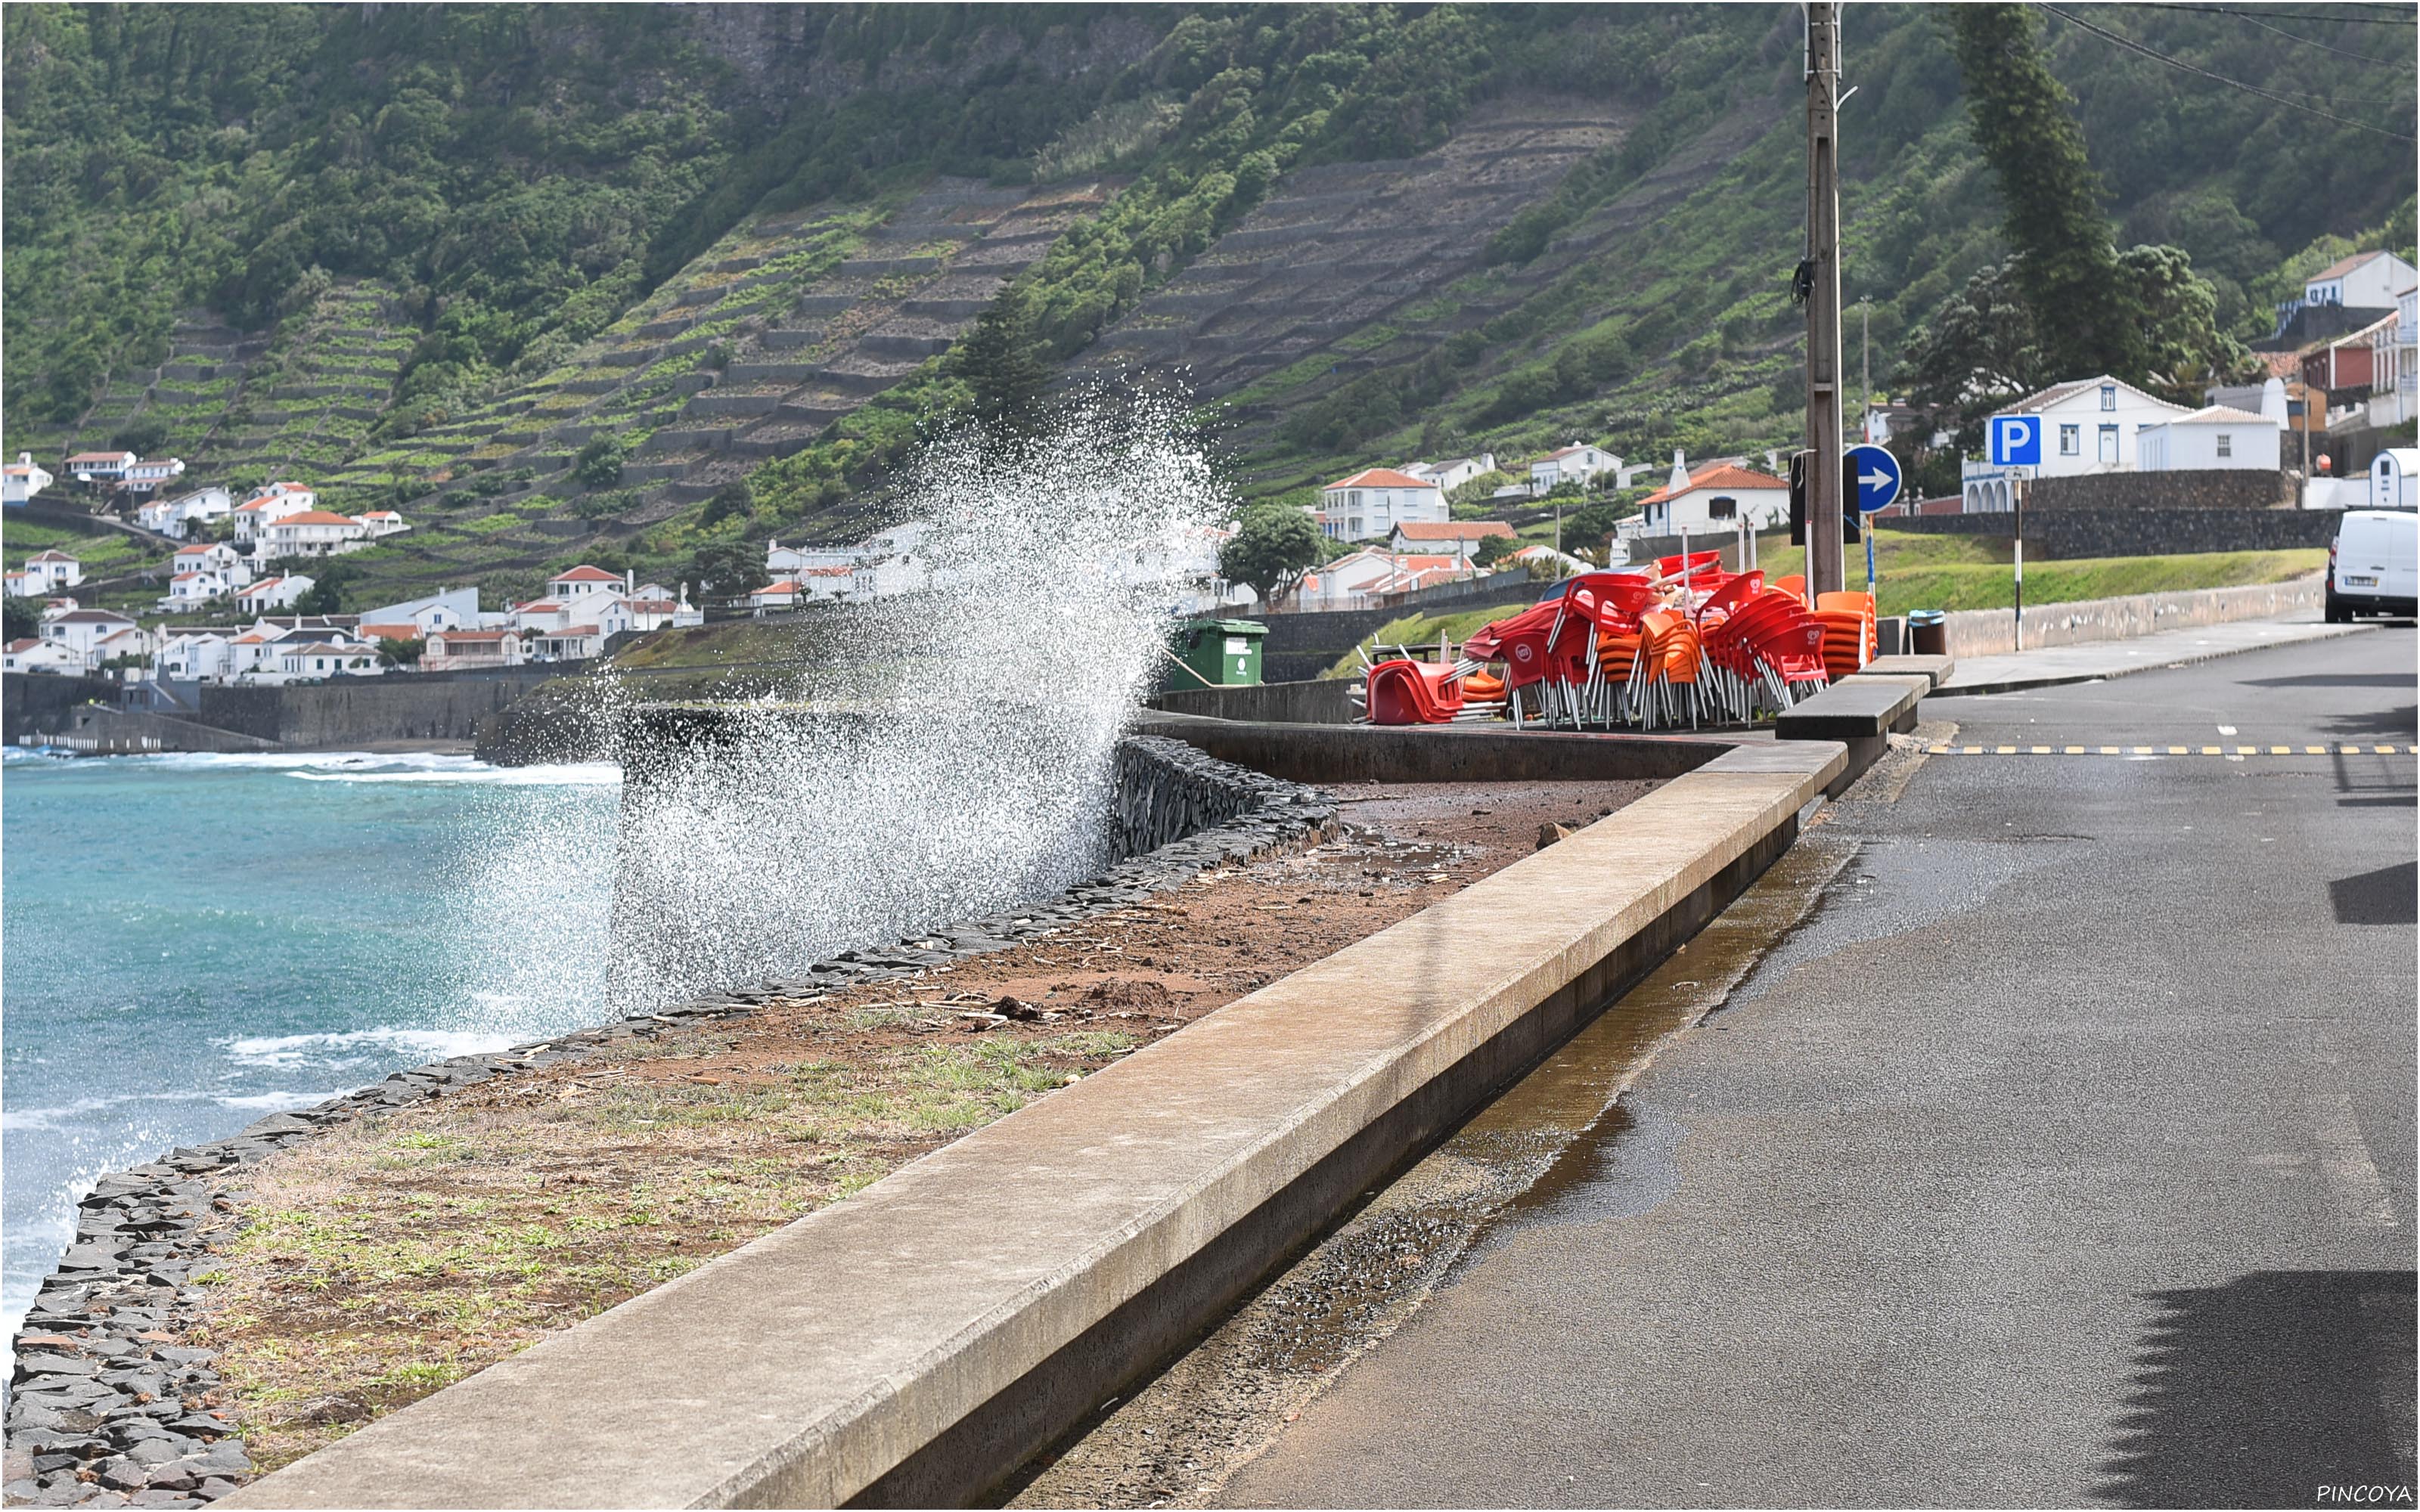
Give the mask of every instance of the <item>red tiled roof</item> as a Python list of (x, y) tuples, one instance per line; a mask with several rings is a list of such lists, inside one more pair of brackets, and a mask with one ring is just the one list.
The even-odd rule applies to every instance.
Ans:
[(27, 562), (48, 562), (54, 561), (81, 564), (78, 559), (54, 548), (43, 550), (28, 558)]
[[(1716, 463), (1692, 472), (1686, 492), (1708, 488), (1786, 489), (1790, 486), (1785, 480), (1728, 463)], [(1664, 501), (1674, 496), (1668, 485), (1641, 500), (1642, 505)]]
[(2340, 277), (2379, 257), (2386, 255), (2383, 251), (2373, 250), (2350, 255), (2306, 279), (2306, 283), (2322, 282)]
[(582, 564), (570, 569), (549, 579), (550, 583), (573, 582), (621, 582), (622, 577), (587, 564)]
[(277, 527), (299, 525), (327, 525), (356, 526), (359, 522), (349, 517), (322, 510), (307, 510), (288, 517), (275, 522)]
[(135, 458), (135, 454), (129, 452), (94, 452), (72, 455), (66, 459), (68, 464), (130, 461)]
[(1439, 486), (1432, 480), (1419, 478), (1392, 469), (1378, 468), (1368, 470), (1326, 486), (1328, 489), (1354, 487), (1402, 487), (1428, 489)]
[(767, 586), (756, 591), (754, 596), (768, 595), (777, 594), (794, 594), (799, 591), (800, 585), (793, 580), (785, 579)]
[(5, 649), (9, 653), (17, 653), (44, 643), (36, 638), (27, 638), (8, 642)]

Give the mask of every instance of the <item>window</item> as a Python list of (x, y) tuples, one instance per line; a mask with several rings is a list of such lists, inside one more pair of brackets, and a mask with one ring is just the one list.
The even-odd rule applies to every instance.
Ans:
[(2114, 463), (2118, 460), (2118, 426), (2112, 424), (2104, 424), (2099, 427), (2098, 441), (2098, 455), (2100, 462)]
[(1709, 508), (1710, 519), (1736, 519), (1738, 513), (1736, 498), (1728, 496), (1716, 496), (1710, 500)]
[(2063, 455), (2080, 455), (2080, 425), (2063, 424), (2060, 427), (2059, 453)]
[(2231, 433), (2223, 433), (2216, 434), (2216, 456), (2223, 458), (2231, 457)]
[(2105, 410), (2114, 410), (2117, 407), (2117, 393), (2115, 384), (2103, 384), (2101, 388), (2101, 409)]

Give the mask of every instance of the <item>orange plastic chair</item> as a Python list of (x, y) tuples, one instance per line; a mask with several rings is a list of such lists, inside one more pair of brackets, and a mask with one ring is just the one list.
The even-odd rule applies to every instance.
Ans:
[(1800, 574), (1792, 574), (1781, 578), (1774, 582), (1773, 586), (1796, 597), (1802, 605), (1810, 609), (1815, 607), (1807, 603), (1806, 578)]

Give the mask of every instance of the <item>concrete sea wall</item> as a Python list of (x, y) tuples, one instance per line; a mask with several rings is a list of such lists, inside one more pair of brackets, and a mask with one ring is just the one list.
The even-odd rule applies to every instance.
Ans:
[(320, 1130), (503, 1075), (659, 1037), (687, 1023), (745, 1015), (768, 1000), (911, 975), (937, 964), (998, 950), (1181, 885), (1204, 870), (1325, 838), (1337, 823), (1334, 807), (1320, 791), (1221, 764), (1178, 742), (1139, 736), (1121, 747), (1117, 833), (1133, 851), (1066, 893), (1009, 914), (941, 925), (927, 933), (841, 951), (795, 980), (766, 980), (562, 1036), (408, 1070), (309, 1108), (262, 1118), (230, 1137), (170, 1150), (155, 1161), (101, 1178), (81, 1202), (76, 1235), (37, 1296), (14, 1345), (18, 1367), (6, 1422), (8, 1500), (64, 1505), (86, 1491), (76, 1472), (92, 1471), (102, 1491), (152, 1495), (163, 1505), (230, 1493), (252, 1465), (226, 1410), (185, 1407), (222, 1386), (209, 1350), (181, 1341), (204, 1318), (205, 1295), (192, 1278), (209, 1264), (204, 1235), (225, 1220), (245, 1168)]

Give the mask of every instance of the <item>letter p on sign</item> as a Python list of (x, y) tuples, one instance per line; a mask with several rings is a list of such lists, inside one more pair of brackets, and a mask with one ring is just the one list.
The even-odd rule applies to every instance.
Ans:
[(1992, 419), (1988, 435), (1987, 459), (1995, 466), (2040, 466), (2041, 460), (2042, 422), (2035, 416), (1998, 416)]

